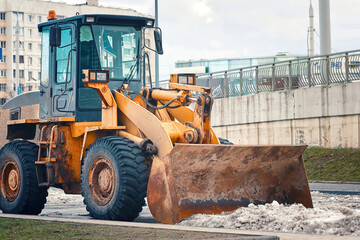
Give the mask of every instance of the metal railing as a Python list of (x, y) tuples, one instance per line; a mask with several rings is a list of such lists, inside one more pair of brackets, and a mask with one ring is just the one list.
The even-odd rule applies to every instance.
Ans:
[(218, 98), (247, 95), (256, 93), (315, 86), (351, 82), (360, 80), (360, 49), (351, 51), (336, 53), (334, 54), (309, 57), (273, 63), (241, 68), (197, 75), (197, 85), (211, 88), (213, 97)]

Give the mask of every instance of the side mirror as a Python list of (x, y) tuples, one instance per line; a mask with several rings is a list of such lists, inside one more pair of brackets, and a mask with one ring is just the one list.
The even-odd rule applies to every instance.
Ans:
[(61, 44), (61, 28), (57, 26), (54, 26), (50, 28), (50, 46), (53, 47), (59, 47)]
[(156, 49), (157, 53), (161, 55), (163, 54), (162, 41), (162, 37), (161, 30), (159, 28), (155, 28), (157, 29), (154, 29), (154, 37)]

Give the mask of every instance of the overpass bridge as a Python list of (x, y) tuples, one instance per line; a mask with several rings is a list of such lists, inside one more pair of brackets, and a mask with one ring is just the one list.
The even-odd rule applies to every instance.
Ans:
[(336, 53), (335, 54), (301, 58), (292, 60), (235, 69), (203, 74), (199, 74), (197, 78), (197, 85), (211, 87), (213, 96), (215, 98), (233, 97), (272, 91), (296, 89), (304, 87), (321, 86), (327, 86), (331, 84), (346, 83), (360, 80), (360, 49), (351, 51)]
[(212, 115), (212, 123), (217, 134), (239, 144), (307, 144), (313, 147), (338, 148), (360, 148), (360, 50), (356, 50), (328, 55), (317, 56), (268, 64), (197, 75), (197, 85), (205, 86), (212, 88), (212, 94), (215, 99)]

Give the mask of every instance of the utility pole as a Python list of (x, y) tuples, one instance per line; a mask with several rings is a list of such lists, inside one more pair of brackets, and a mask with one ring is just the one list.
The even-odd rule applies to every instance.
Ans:
[[(320, 37), (320, 55), (327, 55), (331, 54), (331, 41), (330, 20), (330, 4), (329, 0), (319, 0), (319, 15)], [(321, 64), (321, 74), (324, 78), (326, 82), (327, 86), (330, 82), (329, 73), (331, 68), (329, 60), (327, 56), (325, 64)]]
[(326, 55), (331, 54), (331, 39), (330, 18), (330, 4), (329, 0), (319, 0), (319, 16), (320, 36), (320, 55)]
[[(155, 87), (159, 87), (159, 55), (156, 51), (155, 56)], [(155, 27), (158, 27), (158, 0), (155, 0)]]

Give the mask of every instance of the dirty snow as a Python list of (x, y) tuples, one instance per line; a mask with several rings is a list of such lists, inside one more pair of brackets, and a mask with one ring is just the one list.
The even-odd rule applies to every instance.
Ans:
[(75, 205), (79, 204), (83, 204), (83, 198), (81, 195), (77, 194), (65, 194), (63, 191), (63, 190), (51, 187), (48, 190), (47, 204), (57, 204), (61, 203)]
[(89, 215), (87, 211), (83, 202), (83, 197), (78, 194), (65, 194), (63, 190), (51, 187), (48, 190), (47, 202), (45, 207), (39, 216), (61, 217), (66, 218), (89, 218)]
[[(304, 233), (313, 234), (344, 235), (360, 236), (360, 195), (342, 195), (328, 194), (317, 192), (311, 192), (314, 205), (314, 209), (307, 209), (300, 204), (285, 206), (276, 202), (269, 204), (256, 206), (251, 204), (249, 207), (240, 208), (233, 212), (225, 213), (218, 215), (204, 215), (200, 214), (192, 216), (182, 221), (179, 225), (188, 226), (195, 226), (217, 228), (229, 228), (245, 230), (256, 230), (274, 232)], [(65, 218), (90, 218), (83, 203), (83, 199), (81, 195), (73, 195), (65, 194), (62, 190), (54, 188), (49, 188), (49, 194), (45, 208), (40, 215)], [(137, 221), (147, 222), (153, 219), (147, 207), (146, 206)]]
[(216, 228), (228, 228), (246, 230), (277, 231), (283, 232), (317, 234), (342, 235), (349, 235), (360, 236), (360, 195), (343, 195), (327, 194), (316, 192), (311, 192), (314, 206), (314, 209), (308, 209), (299, 204), (285, 206), (276, 202), (269, 204), (256, 206), (251, 203), (248, 207), (240, 208), (233, 212), (224, 213), (217, 215), (198, 214), (190, 217), (182, 221), (179, 225), (188, 226), (194, 226)]

